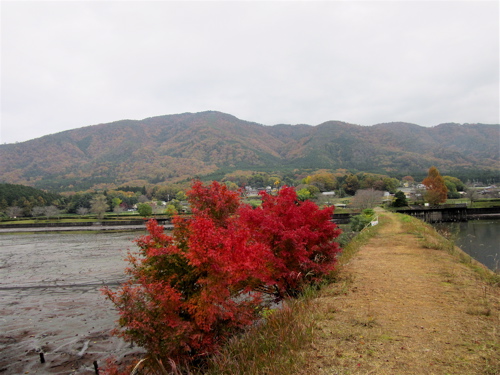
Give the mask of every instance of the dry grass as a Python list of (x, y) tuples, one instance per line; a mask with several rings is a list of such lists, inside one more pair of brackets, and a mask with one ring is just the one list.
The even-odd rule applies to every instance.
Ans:
[(333, 284), (322, 290), (315, 303), (317, 327), (313, 342), (305, 354), (311, 359), (300, 374), (500, 374), (500, 290), (463, 262), (447, 240), (441, 237), (430, 227), (414, 219), (390, 214), (383, 214), (389, 222), (354, 256), (339, 273), (338, 278), (341, 282)]
[(314, 328), (313, 315), (311, 311), (311, 296), (315, 293), (311, 291), (297, 300), (289, 300), (285, 302), (282, 308), (271, 311), (265, 314), (265, 319), (242, 336), (234, 339), (217, 355), (210, 360), (209, 369), (203, 374), (218, 375), (232, 375), (237, 374), (260, 375), (287, 375), (297, 371), (306, 363), (306, 358), (300, 353), (300, 349), (311, 343)]
[(343, 267), (349, 263), (351, 259), (355, 256), (362, 246), (366, 245), (370, 240), (372, 238), (377, 235), (380, 229), (386, 225), (388, 221), (385, 217), (379, 217), (379, 225), (375, 226), (367, 227), (360, 232), (346, 244), (342, 251), (338, 260), (337, 266), (335, 271), (324, 280), (330, 282), (335, 282), (342, 281), (343, 276), (339, 276)]
[(455, 245), (453, 240), (447, 238), (439, 233), (430, 225), (410, 216), (402, 214), (396, 214), (399, 219), (403, 224), (403, 230), (413, 234), (419, 239), (421, 246), (428, 249), (443, 250), (454, 256), (457, 260), (466, 265), (476, 273), (479, 277), (490, 285), (500, 287), (500, 273), (493, 272), (483, 265), (475, 260)]

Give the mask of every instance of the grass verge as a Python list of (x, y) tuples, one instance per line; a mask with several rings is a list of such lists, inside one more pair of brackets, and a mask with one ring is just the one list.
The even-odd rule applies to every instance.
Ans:
[(300, 349), (311, 343), (313, 335), (314, 325), (311, 303), (315, 291), (311, 289), (297, 300), (287, 300), (281, 308), (266, 313), (263, 321), (252, 328), (243, 335), (233, 339), (216, 355), (209, 360), (209, 369), (201, 373), (208, 375), (232, 375), (236, 374), (259, 375), (263, 374), (276, 375), (286, 375), (296, 372), (304, 365), (306, 358), (300, 354)]
[(404, 229), (413, 234), (420, 240), (421, 244), (424, 248), (440, 250), (446, 251), (455, 257), (459, 261), (475, 271), (479, 277), (490, 285), (500, 287), (500, 274), (494, 272), (475, 260), (454, 244), (454, 241), (446, 238), (437, 232), (431, 225), (411, 216), (402, 214), (396, 214), (403, 225)]

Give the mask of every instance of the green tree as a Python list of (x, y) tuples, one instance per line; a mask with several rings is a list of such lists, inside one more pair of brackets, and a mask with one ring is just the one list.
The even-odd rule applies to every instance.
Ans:
[(148, 217), (152, 215), (153, 211), (152, 206), (146, 203), (140, 203), (138, 206), (138, 212), (141, 216), (146, 217)]
[(227, 186), (229, 190), (233, 191), (237, 191), (239, 188), (237, 184), (231, 181), (226, 181), (224, 182), (226, 186)]
[(23, 197), (19, 200), (20, 206), (23, 212), (23, 216), (29, 216), (33, 207), (33, 206), (30, 201), (25, 197)]
[(312, 195), (310, 191), (306, 188), (303, 188), (297, 191), (298, 200), (303, 201), (310, 199), (311, 199)]
[(446, 180), (444, 180), (447, 190), (448, 190), (447, 194), (447, 198), (450, 199), (455, 199), (460, 198), (460, 194), (458, 193), (457, 188), (455, 184), (449, 180), (444, 179)]
[(303, 189), (305, 189), (309, 191), (310, 195), (310, 197), (306, 199), (315, 199), (320, 193), (320, 192), (319, 188), (313, 185), (300, 185), (301, 189), (298, 191), (300, 191)]
[(157, 188), (156, 187), (154, 194), (155, 198), (158, 199), (165, 201), (169, 201), (174, 197), (177, 192), (175, 189), (170, 186), (162, 186)]
[(395, 207), (404, 207), (408, 205), (407, 199), (405, 194), (401, 191), (399, 191), (395, 193), (395, 199), (393, 203), (391, 204)]
[(0, 201), (0, 211), (2, 211), (2, 212), (6, 210), (8, 206), (8, 204), (5, 198), (2, 198)]
[(180, 190), (175, 196), (175, 200), (176, 199), (179, 201), (185, 201), (187, 200), (187, 196), (184, 191)]
[(253, 187), (257, 188), (262, 187), (264, 187), (268, 185), (268, 176), (264, 174), (260, 173), (262, 174), (255, 174), (251, 176), (248, 180), (248, 184)]
[(350, 222), (351, 228), (354, 232), (360, 231), (370, 224), (371, 220), (372, 222), (375, 216), (375, 213), (373, 209), (364, 209), (360, 215), (357, 215), (351, 218)]
[(341, 187), (336, 191), (336, 196), (339, 198), (343, 198), (347, 195), (346, 194), (345, 190)]
[(456, 199), (461, 197), (460, 193), (458, 192), (462, 192), (465, 191), (466, 187), (464, 183), (459, 179), (455, 177), (449, 176), (443, 176), (444, 181), (446, 186), (448, 190), (447, 197), (451, 199)]
[[(8, 204), (8, 206), (12, 206), (16, 205), (21, 206), (22, 198), (26, 198), (29, 203), (27, 204), (32, 206), (31, 208), (35, 206), (45, 205), (45, 202), (51, 202), (57, 199), (63, 200), (64, 198), (57, 194), (51, 193), (36, 189), (32, 187), (20, 185), (12, 184), (0, 184), (0, 199), (5, 199)], [(25, 209), (28, 208), (27, 206), (21, 208)], [(41, 197), (42, 204), (39, 202)], [(19, 202), (15, 204), (14, 201)]]
[(466, 189), (466, 185), (459, 179), (455, 177), (449, 176), (443, 176), (444, 181), (453, 183), (455, 186), (457, 191), (465, 191)]
[(168, 205), (167, 205), (165, 210), (165, 214), (171, 218), (172, 217), (178, 214), (178, 211), (175, 206), (176, 205), (170, 204)]
[(122, 199), (119, 198), (119, 197), (115, 197), (111, 200), (111, 204), (113, 209), (120, 205), (122, 203)]
[(90, 210), (93, 197), (90, 193), (87, 193), (83, 194), (76, 194), (70, 197), (67, 207), (67, 212), (70, 213), (77, 213), (78, 208), (86, 208)]
[(399, 186), (400, 185), (400, 181), (398, 179), (394, 178), (386, 177), (387, 178), (383, 178), (383, 181), (385, 190), (386, 190), (392, 194), (394, 194)]

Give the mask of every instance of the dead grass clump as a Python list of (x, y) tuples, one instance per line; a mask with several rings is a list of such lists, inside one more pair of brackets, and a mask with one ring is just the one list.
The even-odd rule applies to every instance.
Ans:
[(314, 324), (309, 295), (296, 300), (286, 301), (283, 307), (267, 313), (265, 320), (251, 329), (242, 336), (232, 340), (215, 356), (209, 360), (209, 369), (203, 374), (212, 375), (224, 375), (243, 374), (254, 375), (261, 374), (286, 375), (298, 371), (305, 361), (304, 357), (299, 354), (299, 350), (312, 341)]
[(479, 315), (487, 316), (491, 316), (491, 308), (473, 307), (472, 307), (468, 309), (467, 308), (466, 313), (470, 315), (481, 316)]

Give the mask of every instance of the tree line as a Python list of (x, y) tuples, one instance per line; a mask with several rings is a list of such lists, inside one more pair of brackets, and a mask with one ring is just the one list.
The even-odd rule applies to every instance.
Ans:
[[(161, 185), (127, 186), (101, 191), (69, 192), (57, 194), (22, 185), (10, 184), (0, 184), (0, 214), (11, 217), (25, 217), (56, 216), (60, 214), (77, 214), (81, 215), (92, 214), (99, 216), (106, 212), (118, 213), (132, 209), (140, 209), (142, 217), (157, 213), (165, 213), (172, 215), (186, 209), (180, 203), (186, 199), (185, 191), (189, 189), (190, 179), (180, 183)], [(333, 192), (339, 198), (364, 194), (358, 192), (368, 190), (380, 192), (386, 191), (394, 195), (400, 188), (416, 186), (418, 182), (411, 176), (405, 176), (399, 179), (386, 175), (363, 172), (352, 173), (346, 170), (340, 169), (335, 171), (327, 170), (318, 170), (314, 171), (300, 170), (282, 173), (238, 171), (225, 174), (218, 180), (234, 191), (239, 189), (252, 188), (258, 190), (288, 186), (294, 187), (300, 200), (317, 200), (323, 192)], [(446, 191), (446, 198), (460, 198), (467, 187), (465, 183), (456, 177), (450, 176), (443, 176)]]

